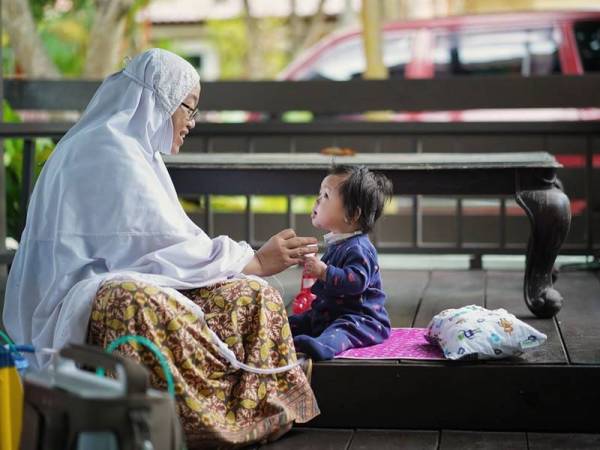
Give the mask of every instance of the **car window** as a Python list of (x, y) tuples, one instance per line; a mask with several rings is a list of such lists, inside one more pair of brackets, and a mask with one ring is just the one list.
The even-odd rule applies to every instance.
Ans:
[[(320, 55), (316, 61), (300, 78), (306, 80), (324, 79), (342, 81), (361, 78), (366, 68), (365, 58), (361, 36), (353, 36), (352, 38), (342, 41), (327, 49)], [(383, 37), (383, 61), (389, 71), (390, 78), (404, 77), (405, 66), (410, 62), (412, 37), (398, 34)]]
[(591, 72), (600, 71), (600, 22), (595, 22), (590, 21), (586, 22), (579, 22), (575, 23), (574, 28), (578, 48), (584, 72)]
[(505, 32), (489, 32), (450, 34), (437, 36), (434, 54), (434, 68), (436, 77), (442, 77), (466, 75), (504, 75), (511, 74), (527, 76), (532, 75), (546, 75), (560, 72), (560, 64), (558, 54), (558, 47), (552, 28), (547, 29), (525, 30)]
[(413, 38), (409, 36), (403, 35), (392, 35), (384, 38), (383, 45), (383, 59), (384, 65), (388, 68), (389, 78), (403, 78), (404, 76), (406, 65), (410, 62)]

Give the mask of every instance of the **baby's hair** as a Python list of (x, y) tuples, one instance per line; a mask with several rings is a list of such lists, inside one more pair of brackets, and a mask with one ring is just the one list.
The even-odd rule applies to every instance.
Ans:
[(339, 185), (338, 189), (341, 196), (347, 217), (351, 219), (358, 217), (358, 221), (360, 228), (363, 232), (370, 232), (373, 228), (375, 223), (381, 215), (383, 211), (384, 204), (391, 199), (393, 192), (392, 182), (383, 174), (373, 172), (364, 166), (335, 165), (329, 171), (330, 175), (346, 176), (346, 179)]

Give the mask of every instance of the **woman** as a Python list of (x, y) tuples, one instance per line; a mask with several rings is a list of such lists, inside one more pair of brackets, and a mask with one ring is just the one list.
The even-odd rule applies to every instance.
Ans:
[[(190, 447), (232, 445), (273, 438), (290, 428), (293, 421), (305, 422), (319, 413), (315, 399), (304, 374), (297, 365), (290, 330), (280, 295), (260, 279), (247, 276), (273, 274), (301, 261), (316, 239), (296, 237), (292, 230), (285, 230), (272, 237), (256, 254), (245, 242), (236, 242), (223, 235), (212, 240), (184, 214), (160, 153), (177, 153), (190, 129), (194, 127), (194, 113), (200, 93), (199, 77), (193, 67), (176, 55), (155, 48), (132, 59), (122, 71), (108, 77), (99, 88), (78, 123), (63, 137), (44, 167), (31, 198), (25, 230), (7, 282), (4, 323), (15, 342), (31, 342), (38, 348), (60, 348), (69, 342), (87, 342), (104, 347), (118, 337), (129, 334), (144, 336), (154, 342), (167, 357), (175, 382), (179, 415)], [(119, 347), (120, 352), (144, 363), (151, 371), (151, 383), (158, 387), (165, 387), (164, 375), (150, 352), (141, 347), (128, 345)], [(40, 353), (32, 363), (42, 368), (49, 361)]]

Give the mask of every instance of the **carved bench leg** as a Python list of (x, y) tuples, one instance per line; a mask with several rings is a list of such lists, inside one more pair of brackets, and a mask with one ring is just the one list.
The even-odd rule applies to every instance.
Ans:
[(552, 317), (561, 309), (563, 299), (559, 292), (553, 288), (552, 275), (553, 265), (560, 248), (567, 235), (571, 219), (569, 198), (558, 188), (557, 179), (548, 180), (549, 189), (524, 190), (517, 192), (516, 198), (517, 202), (525, 211), (530, 219), (531, 231), (527, 249), (524, 285), (524, 295), (527, 306), (536, 316), (544, 318)]

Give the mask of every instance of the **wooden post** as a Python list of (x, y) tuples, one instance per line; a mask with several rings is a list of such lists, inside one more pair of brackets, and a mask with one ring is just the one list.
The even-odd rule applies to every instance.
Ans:
[(385, 79), (389, 76), (387, 69), (383, 63), (381, 36), (381, 16), (380, 12), (381, 6), (380, 0), (364, 0), (362, 7), (363, 39), (366, 62), (366, 69), (363, 78), (368, 79)]
[[(362, 7), (363, 37), (363, 47), (365, 52), (366, 68), (362, 78), (367, 79), (388, 79), (388, 71), (383, 62), (383, 55), (381, 33), (381, 13), (382, 5), (381, 0), (363, 0)], [(365, 114), (367, 120), (380, 121), (389, 120), (391, 111), (367, 111)]]

